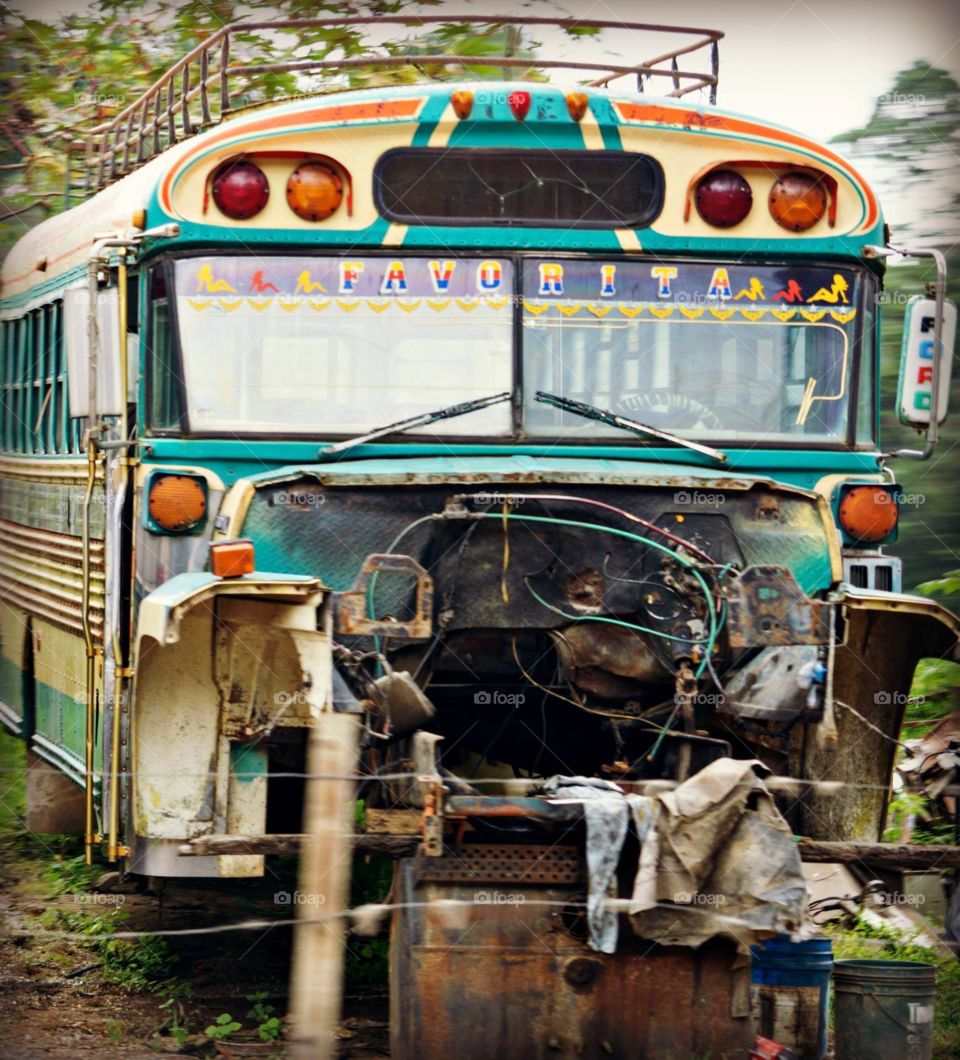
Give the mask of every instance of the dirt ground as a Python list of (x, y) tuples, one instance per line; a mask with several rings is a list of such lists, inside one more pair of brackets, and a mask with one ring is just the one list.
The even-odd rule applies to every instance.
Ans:
[[(286, 1012), (291, 939), (290, 928), (280, 926), (249, 932), (168, 938), (163, 951), (173, 977), (144, 990), (130, 988), (136, 963), (115, 982), (96, 943), (17, 935), (18, 931), (70, 930), (94, 931), (98, 917), (111, 922), (117, 910), (123, 912), (121, 928), (138, 930), (191, 928), (254, 919), (288, 919), (290, 910), (273, 902), (274, 893), (291, 883), (289, 866), (271, 866), (263, 881), (226, 881), (167, 884), (162, 894), (149, 893), (129, 882), (106, 881), (101, 889), (63, 894), (55, 849), (35, 838), (11, 835), (0, 838), (0, 1053), (7, 1060), (153, 1057), (162, 1053), (201, 1056), (282, 1058), (287, 1055), (282, 1041), (260, 1041), (256, 1030), (264, 1015), (251, 1012), (256, 1002), (281, 1019)], [(388, 1006), (385, 986), (349, 986), (339, 1035), (341, 1056), (369, 1059), (388, 1057)], [(241, 1025), (224, 1040), (214, 1041), (204, 1032), (225, 1012)], [(171, 1031), (174, 1009), (181, 1028), (179, 1045)], [(355, 948), (352, 961), (363, 979), (363, 959)]]

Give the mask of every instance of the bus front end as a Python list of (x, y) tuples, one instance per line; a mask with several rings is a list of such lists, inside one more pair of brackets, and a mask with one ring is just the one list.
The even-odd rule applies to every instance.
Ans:
[[(439, 736), (439, 766), (476, 787), (574, 774), (631, 782), (686, 779), (718, 759), (755, 759), (799, 787), (780, 803), (796, 832), (829, 839), (877, 838), (902, 714), (916, 660), (951, 650), (957, 623), (932, 603), (901, 595), (899, 564), (882, 550), (896, 535), (898, 489), (877, 446), (877, 301), (882, 271), (863, 247), (882, 242), (883, 225), (873, 193), (840, 157), (802, 137), (719, 112), (592, 91), (579, 115), (557, 87), (462, 85), (372, 92), (251, 112), (189, 142), (158, 186), (147, 216), (158, 236), (142, 259), (144, 456), (138, 472), (137, 591), (141, 613), (165, 629), (178, 579), (210, 568), (210, 546), (252, 547), (257, 574), (321, 586), (335, 702), (366, 714), (371, 769), (402, 772), (417, 730)], [(197, 638), (141, 639), (133, 744), (142, 760), (192, 763), (197, 774), (256, 761), (257, 785), (243, 791), (247, 832), (296, 829), (300, 806), (286, 775), (302, 771), (312, 703), (297, 634), (245, 636), (231, 606), (203, 610)], [(147, 778), (135, 795), (135, 865), (161, 873), (181, 841), (226, 826), (203, 783), (190, 785), (173, 816)], [(215, 659), (203, 687), (183, 694), (184, 723), (175, 740), (163, 714), (186, 652), (206, 652), (211, 637)], [(166, 495), (195, 499), (195, 519), (163, 524)], [(259, 871), (240, 858), (230, 871)]]

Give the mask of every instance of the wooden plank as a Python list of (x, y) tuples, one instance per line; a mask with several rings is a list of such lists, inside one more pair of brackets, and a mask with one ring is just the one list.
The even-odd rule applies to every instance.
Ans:
[(828, 863), (847, 863), (860, 862), (902, 869), (943, 869), (960, 867), (960, 846), (942, 845), (876, 843), (825, 841), (800, 838), (798, 844), (802, 860), (807, 862)]
[[(354, 849), (364, 853), (382, 853), (394, 856), (403, 856), (415, 852), (420, 842), (420, 811), (404, 809), (390, 810), (368, 808), (365, 812), (364, 831), (353, 836)], [(200, 836), (180, 846), (179, 854), (186, 856), (251, 854), (272, 855), (297, 854), (304, 837), (302, 833), (275, 833), (271, 834), (237, 834)]]

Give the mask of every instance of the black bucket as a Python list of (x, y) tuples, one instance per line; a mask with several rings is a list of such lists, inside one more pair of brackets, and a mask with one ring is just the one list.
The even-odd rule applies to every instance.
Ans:
[(852, 959), (834, 962), (835, 1060), (931, 1060), (935, 981), (935, 967), (926, 963), (888, 960)]

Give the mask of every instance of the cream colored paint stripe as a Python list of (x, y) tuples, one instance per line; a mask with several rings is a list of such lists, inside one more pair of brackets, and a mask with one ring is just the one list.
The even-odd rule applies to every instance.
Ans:
[(630, 229), (618, 229), (615, 233), (622, 249), (628, 253), (638, 253), (642, 252), (642, 247), (639, 239), (635, 231)]
[(451, 103), (449, 101), (428, 140), (427, 146), (433, 148), (447, 146), (451, 135), (459, 120), (456, 116)]
[(383, 246), (400, 246), (403, 242), (406, 236), (409, 226), (405, 224), (399, 224), (391, 223), (388, 228), (383, 238), (382, 243)]
[(221, 504), (218, 516), (227, 520), (227, 527), (223, 530), (214, 530), (213, 541), (221, 541), (234, 536), (238, 536), (256, 492), (254, 484), (245, 478), (239, 478), (229, 489), (225, 495)]
[(604, 150), (604, 145), (602, 135), (597, 121), (594, 115), (588, 108), (579, 124), (583, 138), (585, 150)]
[[(601, 130), (593, 113), (588, 109), (580, 123), (580, 127), (586, 149), (600, 151), (605, 149)], [(634, 231), (630, 229), (620, 229), (615, 231), (616, 236), (621, 247), (626, 253), (639, 253), (642, 249), (639, 239)]]

